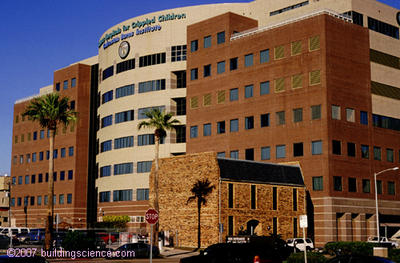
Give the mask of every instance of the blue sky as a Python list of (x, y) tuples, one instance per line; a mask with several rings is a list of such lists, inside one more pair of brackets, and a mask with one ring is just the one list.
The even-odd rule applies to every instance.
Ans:
[[(5, 126), (0, 130), (0, 173), (9, 173), (11, 160), (12, 127), (13, 105), (16, 100), (38, 93), (39, 88), (51, 84), (53, 79), (53, 72), (70, 64), (97, 54), (97, 42), (104, 31), (116, 24), (133, 17), (155, 11), (177, 7), (213, 3), (236, 2), (249, 2), (241, 0), (154, 0), (149, 3), (135, 0), (38, 0), (34, 1), (26, 0), (0, 0), (0, 15), (1, 19), (0, 30), (0, 79), (3, 101), (0, 105), (0, 123)], [(400, 9), (400, 0), (381, 0), (385, 3)]]

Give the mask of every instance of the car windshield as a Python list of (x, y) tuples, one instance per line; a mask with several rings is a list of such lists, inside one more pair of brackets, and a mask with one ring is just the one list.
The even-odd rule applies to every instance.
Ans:
[(296, 243), (301, 244), (299, 243), (304, 243), (304, 240), (302, 239), (298, 239), (297, 238)]
[(311, 239), (308, 239), (307, 237), (306, 242), (308, 243), (312, 243)]

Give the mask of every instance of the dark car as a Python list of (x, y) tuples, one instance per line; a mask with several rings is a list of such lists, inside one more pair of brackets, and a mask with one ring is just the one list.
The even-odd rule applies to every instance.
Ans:
[(31, 231), (29, 233), (29, 242), (34, 243), (43, 243), (43, 242), (45, 238), (45, 229), (31, 229)]
[(218, 243), (220, 244), (215, 244), (208, 247), (198, 256), (194, 256), (180, 259), (180, 263), (198, 263), (202, 262), (215, 263), (219, 262), (230, 263), (246, 263), (253, 262), (255, 257), (258, 256), (260, 262), (281, 263), (282, 259), (277, 250), (270, 246), (265, 246), (259, 243), (254, 244), (248, 243), (241, 244), (233, 243)]
[(394, 263), (394, 262), (388, 259), (380, 257), (373, 256), (353, 255), (342, 255), (333, 258), (327, 261), (327, 263)]
[[(148, 258), (150, 255), (150, 245), (145, 243), (128, 243), (124, 245), (123, 245), (118, 248), (114, 250), (113, 255), (114, 258), (117, 254), (115, 254), (116, 250), (120, 252), (119, 257), (128, 258)], [(155, 257), (159, 256), (159, 251), (158, 247), (154, 246), (153, 247), (152, 252), (152, 256)]]
[(6, 255), (1, 255), (0, 258), (0, 263), (48, 263), (48, 262), (45, 258), (40, 256), (28, 257), (10, 257)]

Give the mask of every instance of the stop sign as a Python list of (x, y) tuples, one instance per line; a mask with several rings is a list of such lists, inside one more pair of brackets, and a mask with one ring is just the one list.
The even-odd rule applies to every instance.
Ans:
[(150, 224), (156, 224), (158, 221), (159, 217), (158, 213), (155, 209), (149, 208), (151, 209), (148, 209), (145, 215), (145, 217), (146, 221)]

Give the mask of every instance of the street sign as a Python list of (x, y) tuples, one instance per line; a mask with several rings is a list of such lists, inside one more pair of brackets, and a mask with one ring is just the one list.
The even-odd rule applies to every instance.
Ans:
[(300, 215), (300, 228), (306, 228), (308, 227), (307, 216), (308, 215)]
[(155, 209), (149, 208), (151, 209), (148, 209), (145, 215), (145, 217), (146, 221), (150, 224), (156, 224), (158, 221), (159, 217), (158, 213)]

